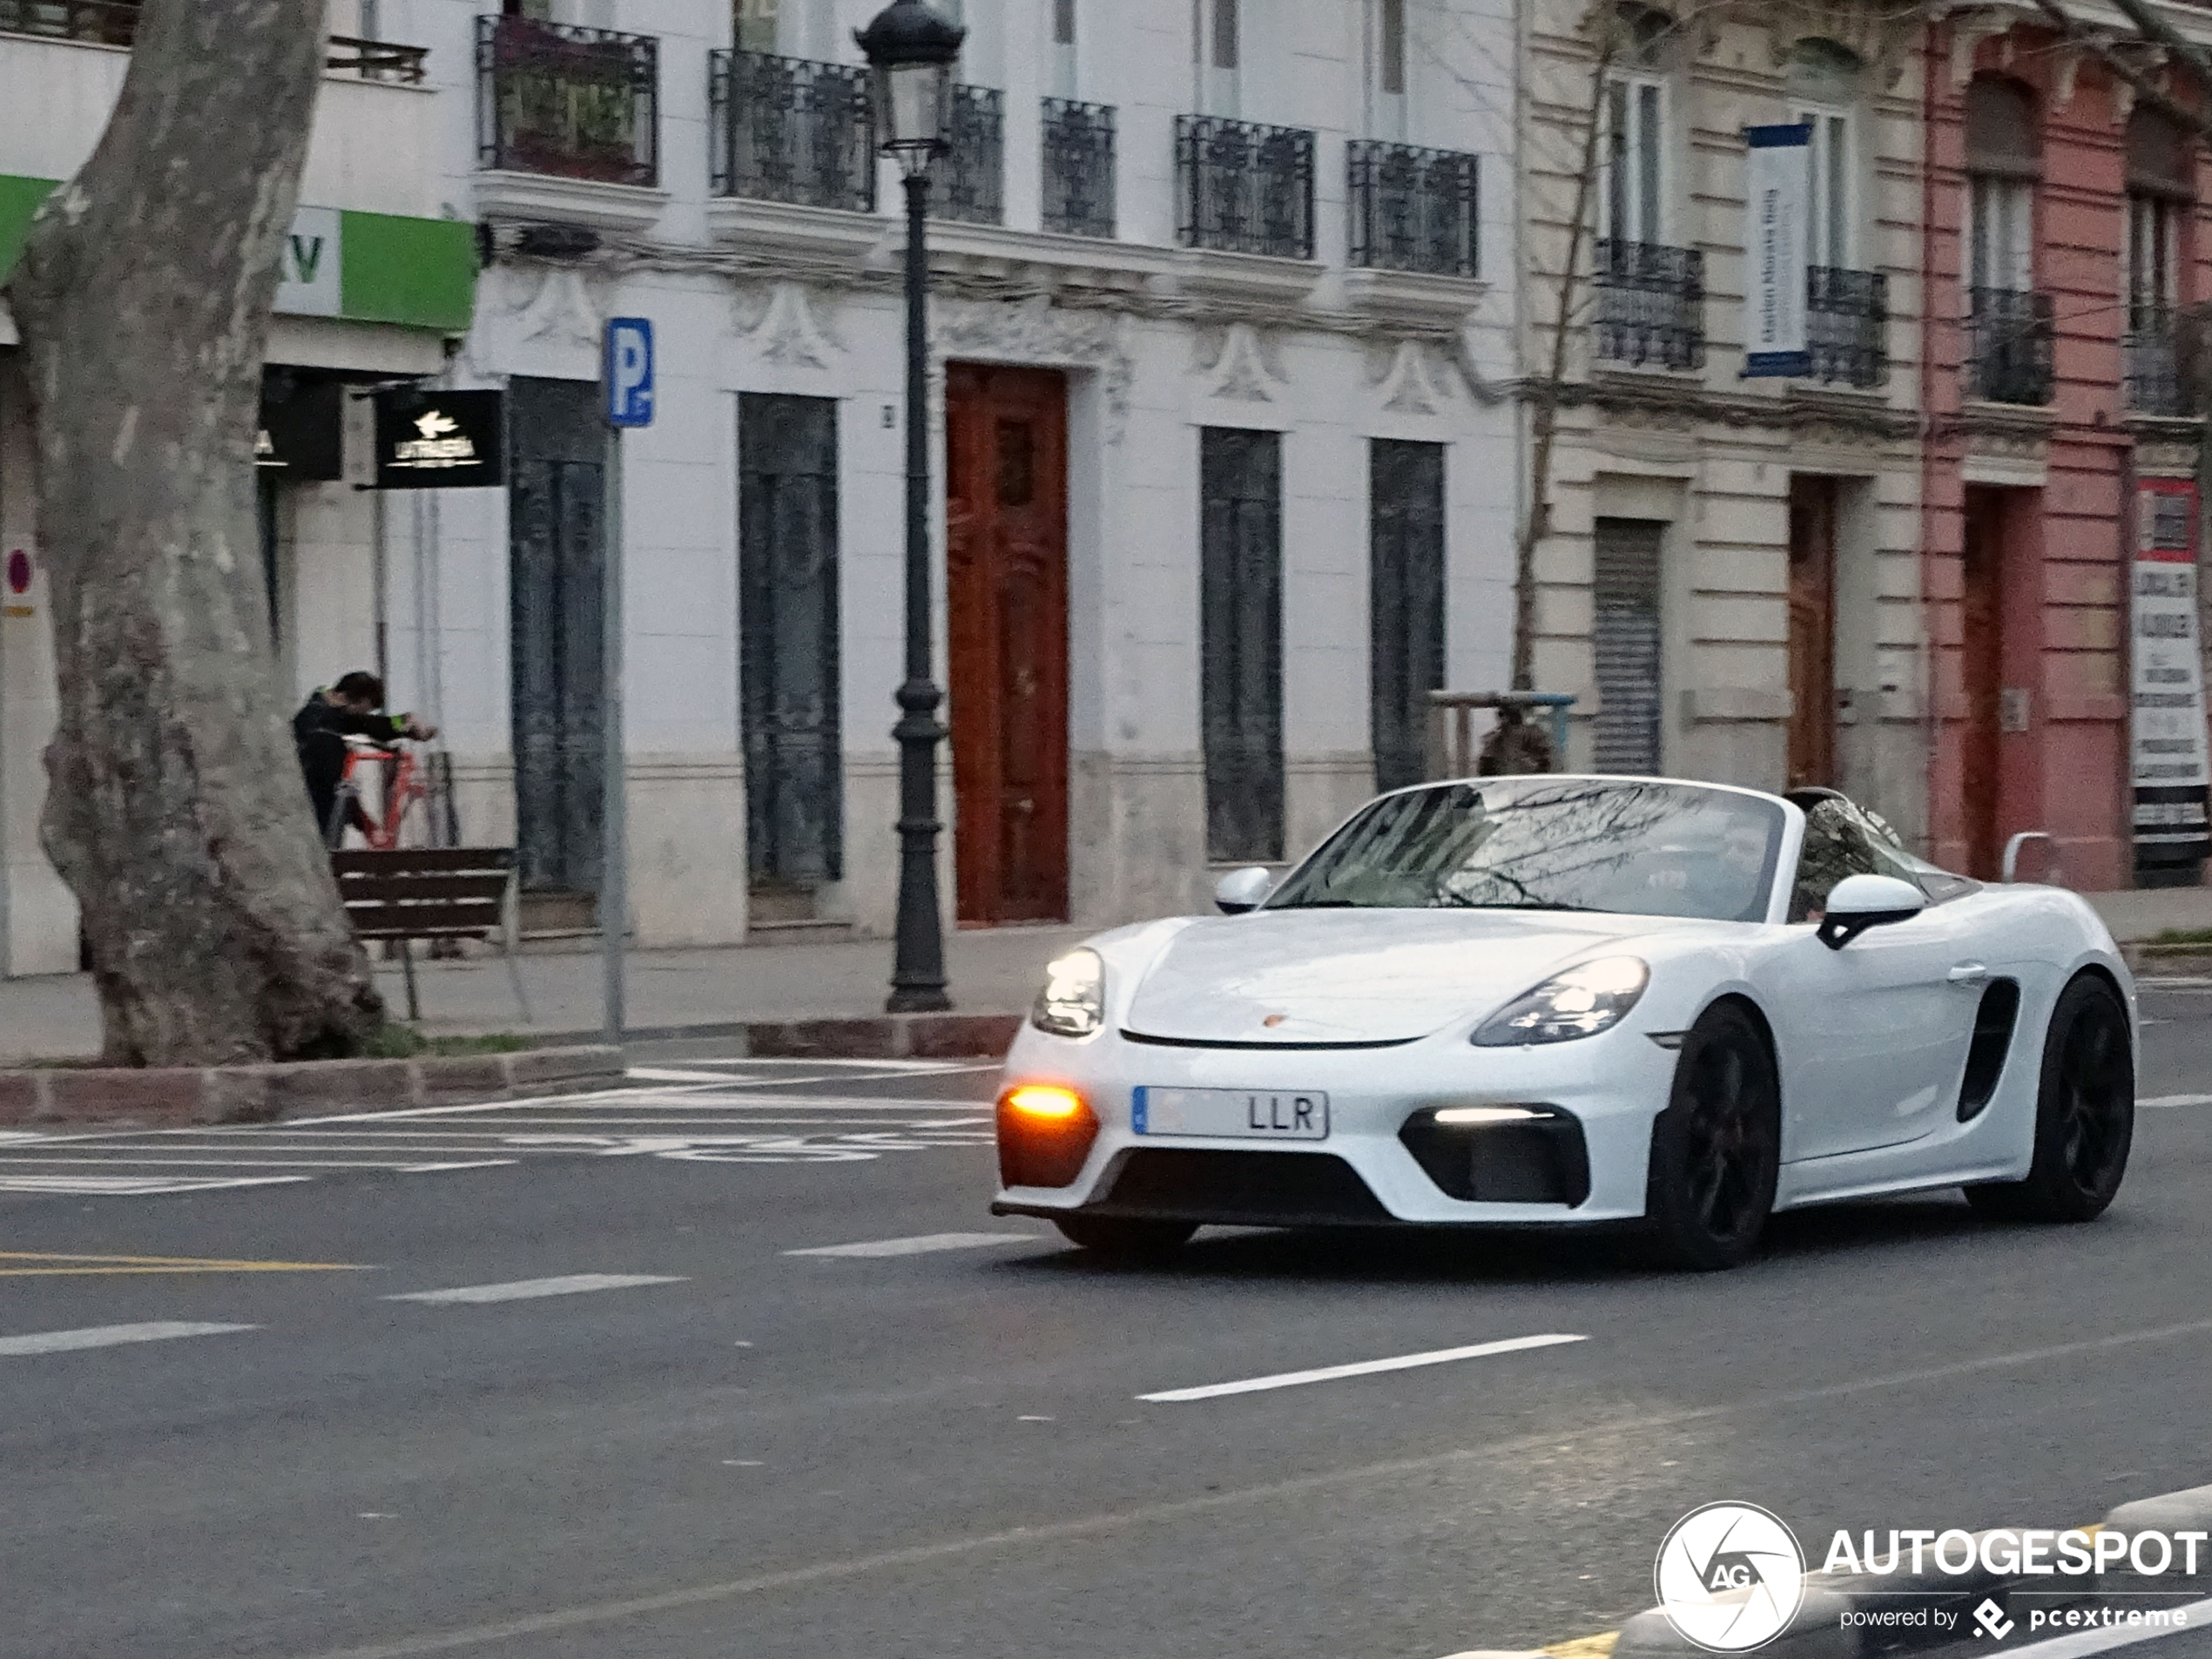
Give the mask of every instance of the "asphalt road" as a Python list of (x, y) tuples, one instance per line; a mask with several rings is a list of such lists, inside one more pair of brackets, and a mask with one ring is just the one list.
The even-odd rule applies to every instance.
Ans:
[[(2058, 1231), (1985, 1227), (1948, 1195), (1784, 1217), (1764, 1261), (1720, 1278), (1650, 1274), (1618, 1243), (1209, 1232), (1166, 1269), (1112, 1271), (1086, 1262), (1040, 1225), (988, 1217), (988, 1072), (707, 1065), (712, 1049), (665, 1048), (635, 1058), (662, 1075), (599, 1100), (355, 1125), (0, 1147), (0, 1654), (64, 1656), (472, 1655), (534, 1659), (1417, 1659), (1581, 1636), (1649, 1604), (1654, 1549), (1677, 1516), (1721, 1498), (1761, 1503), (1813, 1541), (1837, 1529), (2082, 1524), (2123, 1500), (2210, 1482), (2212, 1103), (2144, 1111), (2128, 1189), (2099, 1225)], [(2145, 1097), (2212, 1091), (2212, 989), (2148, 993)], [(1584, 1339), (1266, 1392), (1150, 1403), (1144, 1394), (1541, 1334)], [(790, 1254), (829, 1246), (913, 1240), (892, 1253)], [(2204, 1650), (2195, 1635), (2140, 1649), (2168, 1659)]]

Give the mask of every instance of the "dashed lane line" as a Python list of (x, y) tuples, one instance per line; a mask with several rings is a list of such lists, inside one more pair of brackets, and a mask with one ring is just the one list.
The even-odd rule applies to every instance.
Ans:
[(42, 1332), (0, 1339), (0, 1356), (28, 1356), (179, 1339), (249, 1332), (260, 1328), (253, 1325), (160, 1321)]
[(2212, 1103), (2212, 1094), (2191, 1093), (2171, 1095), (2138, 1100), (2135, 1103), (2139, 1109), (2173, 1109), (2201, 1106)]
[(1136, 1397), (1146, 1403), (1180, 1403), (1272, 1390), (1433, 1366), (1472, 1359), (1581, 1342), (1588, 1338), (1576, 1334), (1551, 1333), (1510, 1339), (1447, 1349), (1271, 1375), (1242, 1380), (1147, 1393)]
[(1031, 1244), (1045, 1242), (1039, 1234), (1001, 1232), (992, 1233), (950, 1232), (785, 1251), (785, 1256), (853, 1258), (894, 1258), (948, 1251), (1025, 1243)]
[(301, 1176), (244, 1177), (173, 1178), (122, 1176), (111, 1177), (35, 1175), (28, 1176), (0, 1176), (0, 1194), (65, 1196), (156, 1196), (307, 1182), (314, 1177)]
[(382, 1300), (437, 1305), (486, 1304), (685, 1282), (684, 1276), (580, 1274), (536, 1279), (388, 1295)]

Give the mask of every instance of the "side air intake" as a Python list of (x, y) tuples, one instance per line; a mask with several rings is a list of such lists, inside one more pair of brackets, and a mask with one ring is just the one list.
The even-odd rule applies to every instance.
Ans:
[(1959, 1122), (1971, 1121), (1987, 1106), (2000, 1082), (2015, 1027), (2020, 1001), (2018, 981), (2001, 978), (1992, 981), (1984, 992), (1977, 1010), (1974, 1031), (1967, 1057), (1957, 1112)]

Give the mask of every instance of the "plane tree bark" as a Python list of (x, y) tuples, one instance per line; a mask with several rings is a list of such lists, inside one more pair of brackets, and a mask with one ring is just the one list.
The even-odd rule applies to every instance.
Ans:
[(324, 58), (324, 7), (302, 0), (145, 0), (122, 95), (93, 156), (41, 209), (7, 290), (26, 358), (37, 461), (38, 517), (58, 667), (59, 725), (49, 750), (42, 844), (80, 903), (111, 1064), (201, 1064), (354, 1053), (383, 1015), (366, 958), (347, 926), (307, 802), (270, 647), (254, 508), (253, 455), (260, 377), (281, 244), (293, 214)]

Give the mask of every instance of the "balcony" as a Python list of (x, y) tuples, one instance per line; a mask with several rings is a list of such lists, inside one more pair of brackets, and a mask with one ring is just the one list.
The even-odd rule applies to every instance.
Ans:
[(1112, 107), (1047, 97), (1042, 103), (1042, 224), (1047, 232), (1110, 239), (1116, 235), (1116, 109)]
[(555, 24), (517, 16), (478, 17), (479, 164), (486, 170), (651, 188), (658, 185), (658, 41), (652, 37)]
[(1347, 145), (1350, 265), (1359, 267), (1471, 279), (1479, 275), (1478, 211), (1478, 160), (1474, 155), (1357, 139)]
[[(128, 48), (135, 44), (141, 0), (0, 0), (0, 32)], [(331, 37), (326, 66), (331, 73), (416, 86), (423, 83), (428, 49), (345, 37)]]
[(2047, 405), (2054, 396), (2054, 307), (2050, 294), (2001, 288), (1970, 287), (1966, 368), (1967, 397), (1981, 401), (2034, 407)]
[(1619, 366), (1689, 371), (1701, 368), (1704, 359), (1703, 253), (1699, 251), (1601, 238), (1597, 242), (1594, 281), (1596, 293), (1595, 356), (1602, 362)]
[(954, 89), (949, 152), (932, 164), (933, 196), (930, 211), (938, 218), (969, 223), (996, 225), (1003, 219), (1003, 93), (995, 89), (957, 84)]
[(716, 51), (710, 56), (711, 180), (714, 195), (867, 213), (875, 210), (877, 165), (867, 69), (745, 51)]
[(2179, 346), (2173, 314), (2164, 307), (2130, 307), (2129, 327), (2122, 341), (2127, 407), (2132, 414), (2182, 419), (2195, 415), (2181, 373)]
[(1313, 258), (1314, 135), (1311, 131), (1266, 126), (1220, 118), (1185, 115), (1176, 118), (1176, 173), (1179, 241), (1186, 247), (1305, 261)]
[(1872, 390), (1887, 380), (1887, 282), (1885, 274), (1817, 266), (1808, 270), (1807, 339), (1811, 364), (1810, 379)]

